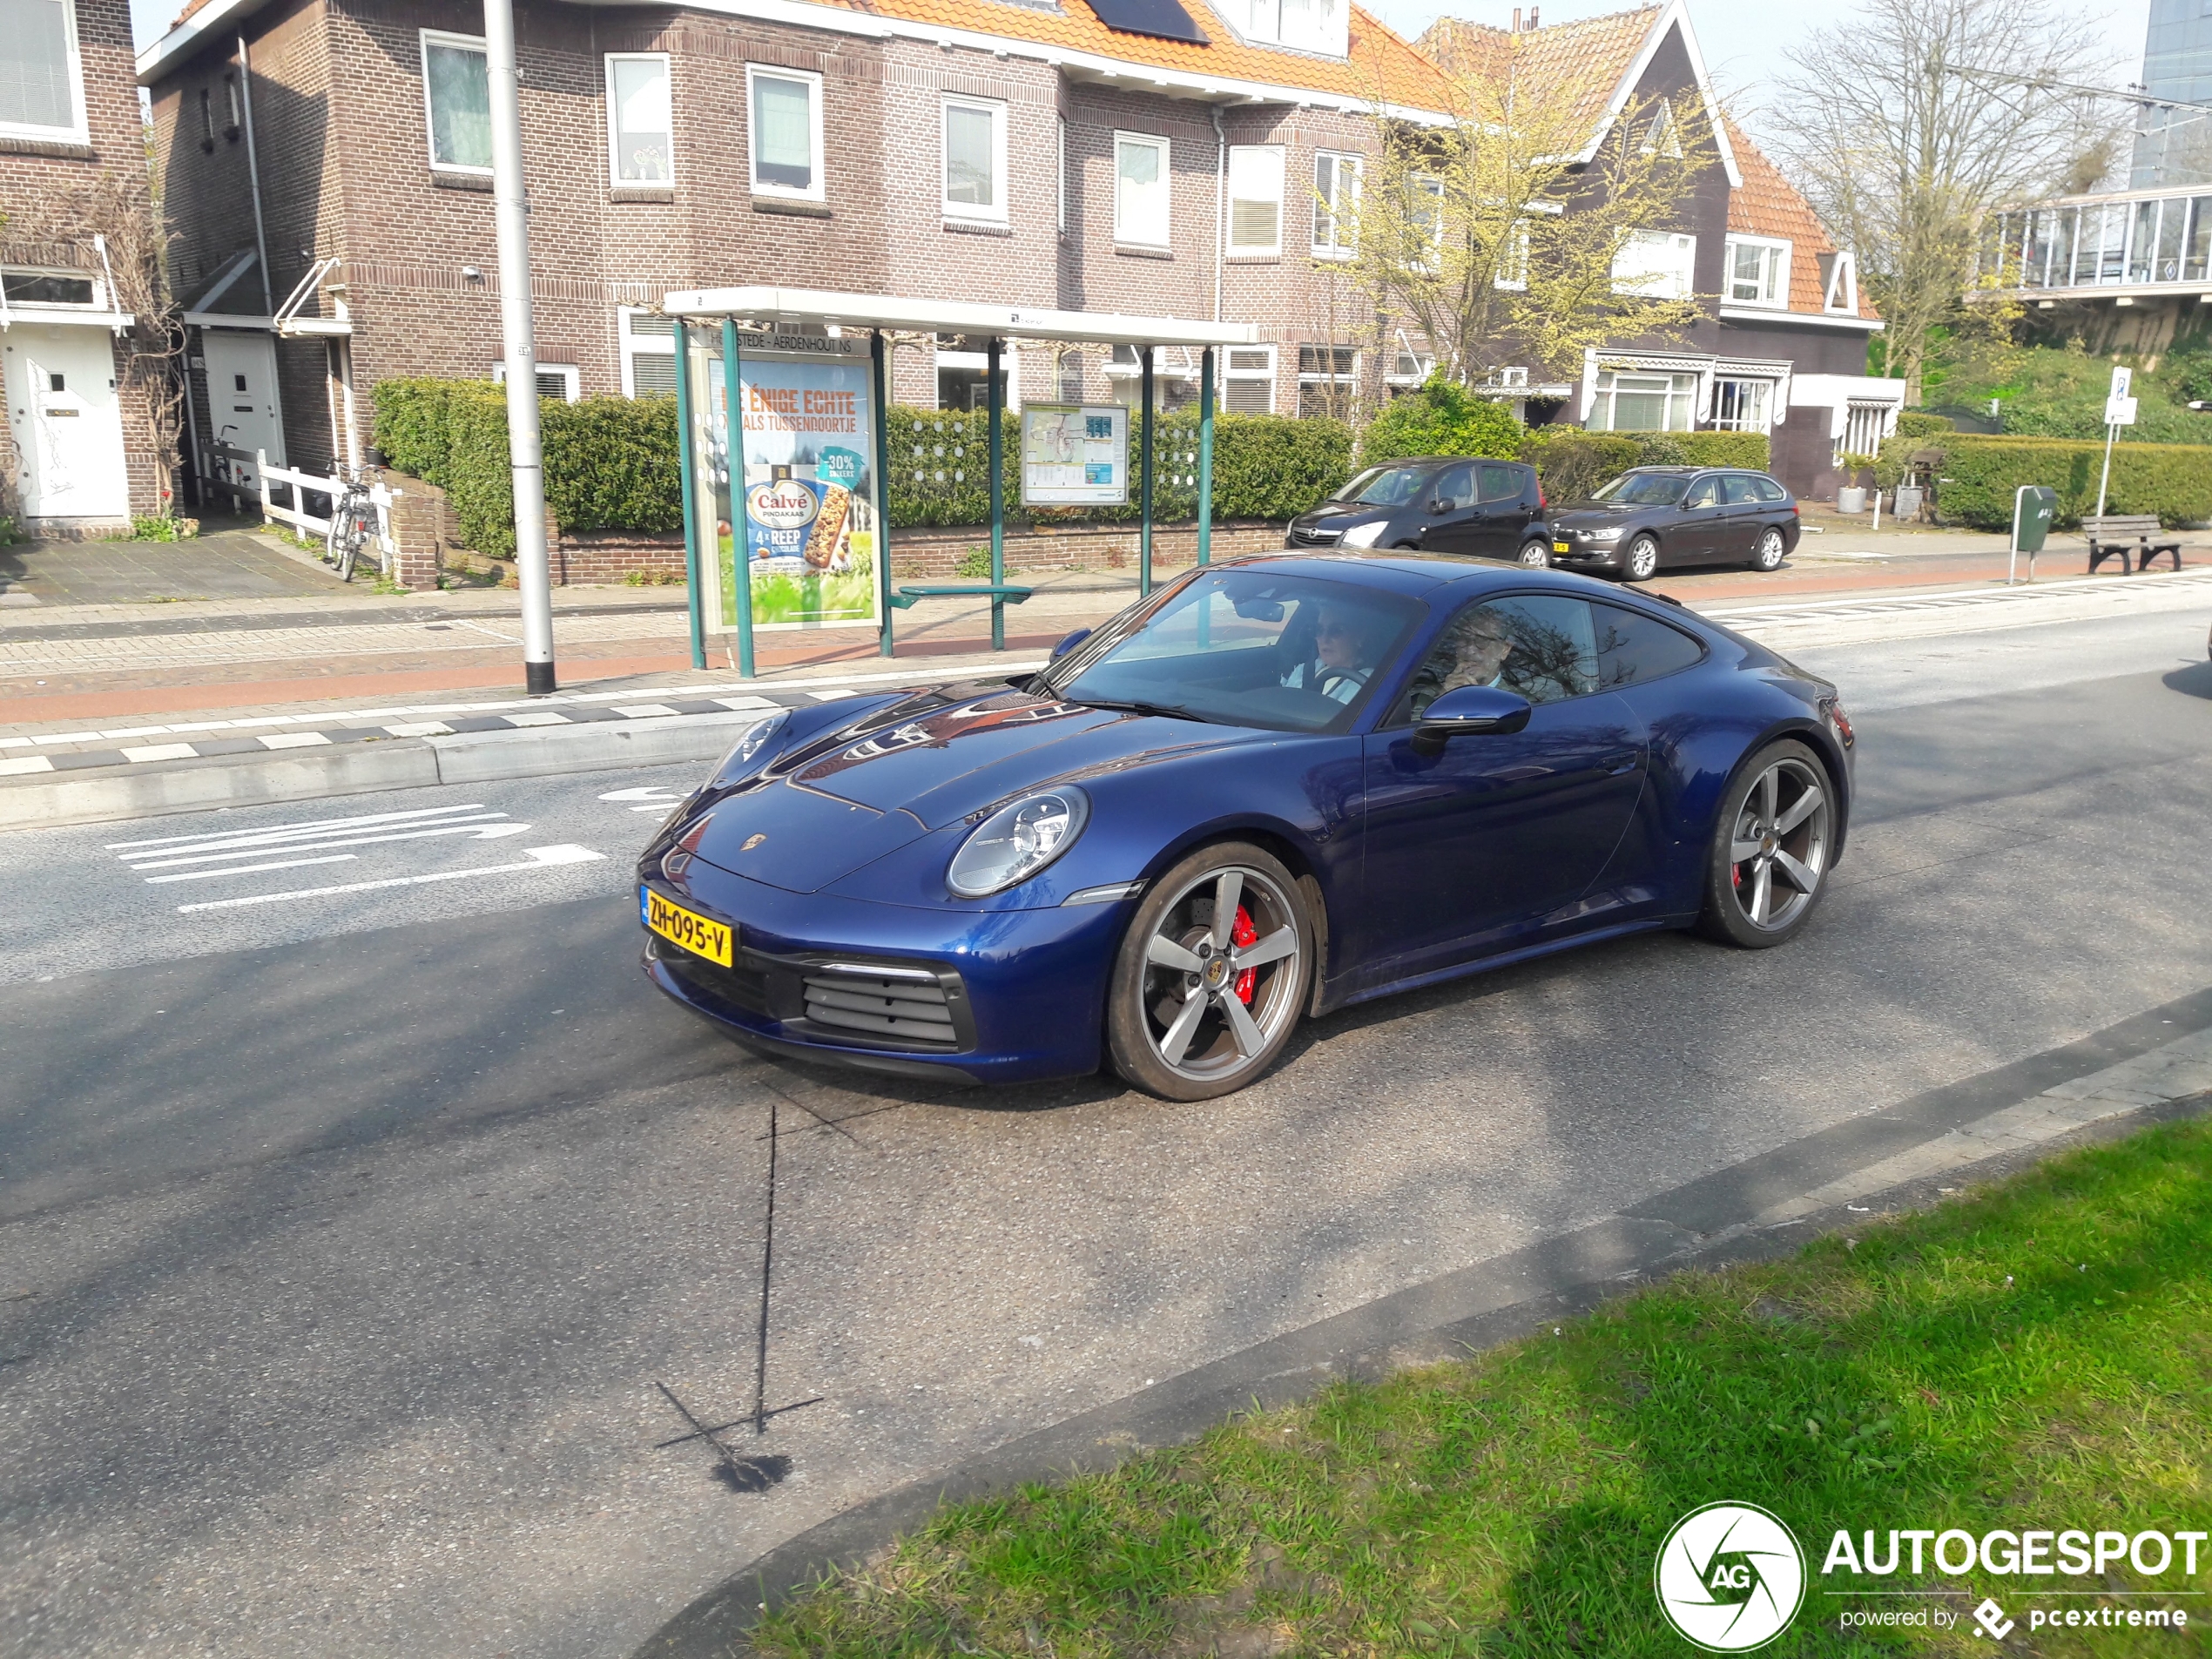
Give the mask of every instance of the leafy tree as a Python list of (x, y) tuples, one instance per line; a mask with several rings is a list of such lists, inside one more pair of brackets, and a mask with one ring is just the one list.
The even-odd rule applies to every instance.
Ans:
[(1389, 403), (1367, 427), (1362, 437), (1362, 457), (1368, 461), (1429, 455), (1461, 455), (1508, 458), (1517, 455), (1526, 429), (1501, 401), (1476, 395), (1440, 374), (1433, 374), (1421, 388)]

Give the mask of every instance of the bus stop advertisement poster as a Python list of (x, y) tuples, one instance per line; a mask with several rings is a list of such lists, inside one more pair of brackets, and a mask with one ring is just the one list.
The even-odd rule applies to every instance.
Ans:
[(711, 625), (725, 631), (737, 626), (737, 578), (741, 567), (750, 584), (753, 624), (768, 628), (881, 622), (881, 597), (878, 589), (872, 373), (865, 340), (747, 335), (740, 343), (742, 464), (734, 511), (727, 448), (726, 379), (717, 337), (694, 342), (691, 365), (700, 545), (713, 551)]

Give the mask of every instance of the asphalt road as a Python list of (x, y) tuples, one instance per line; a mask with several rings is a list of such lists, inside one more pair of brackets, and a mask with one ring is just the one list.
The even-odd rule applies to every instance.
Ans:
[[(2052, 1048), (2212, 982), (2202, 826), (2212, 814), (2212, 676), (2201, 610), (1797, 653), (1843, 684), (1862, 737), (1861, 806), (1850, 852), (1817, 921), (1792, 948), (1751, 956), (1669, 935), (1612, 945), (1349, 1011), (1309, 1026), (1276, 1075), (1229, 1101), (1170, 1108), (1096, 1079), (995, 1094), (865, 1080), (749, 1058), (659, 1000), (640, 979), (626, 860), (691, 769), (422, 792), (0, 837), (10, 915), (0, 996), (0, 1652), (619, 1655), (732, 1570), (843, 1507), (1210, 1360), (1567, 1230), (1908, 1096)], [(765, 1493), (725, 1485), (656, 1382), (715, 1423), (820, 1395), (737, 1443), (783, 1460)], [(772, 1126), (777, 1160), (772, 1281), (762, 1343), (762, 1253)]]

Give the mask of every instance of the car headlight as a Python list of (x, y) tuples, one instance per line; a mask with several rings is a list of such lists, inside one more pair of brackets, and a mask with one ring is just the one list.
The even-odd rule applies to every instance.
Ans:
[(1622, 527), (1615, 526), (1591, 529), (1584, 533), (1589, 540), (1602, 542), (1616, 540), (1624, 533)]
[(791, 711), (784, 709), (761, 718), (747, 728), (718, 766), (711, 786), (719, 786), (732, 781), (753, 762), (788, 721)]
[(1355, 527), (1344, 532), (1340, 539), (1341, 545), (1362, 548), (1372, 548), (1388, 527), (1388, 520), (1379, 520)]
[(1030, 795), (995, 812), (970, 833), (953, 859), (948, 873), (948, 886), (959, 897), (979, 898), (1008, 888), (1042, 870), (1071, 845), (1087, 822), (1089, 807), (1086, 793), (1072, 786), (1065, 786)]

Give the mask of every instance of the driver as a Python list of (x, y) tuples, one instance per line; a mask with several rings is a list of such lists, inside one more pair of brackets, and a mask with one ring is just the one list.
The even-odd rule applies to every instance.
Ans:
[(1280, 678), (1282, 686), (1315, 691), (1339, 703), (1351, 703), (1371, 678), (1375, 667), (1369, 642), (1371, 621), (1350, 609), (1325, 602), (1320, 605), (1316, 630), (1314, 658), (1295, 665)]
[(1506, 662), (1514, 645), (1497, 610), (1486, 604), (1476, 607), (1469, 616), (1453, 628), (1456, 664), (1445, 677), (1438, 694), (1465, 686), (1494, 686), (1499, 685)]

